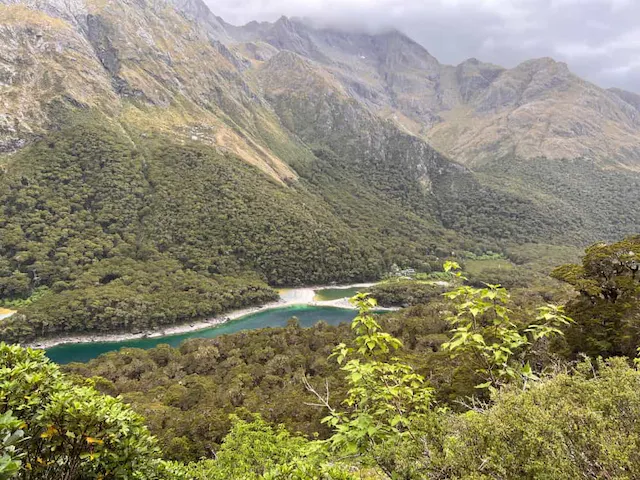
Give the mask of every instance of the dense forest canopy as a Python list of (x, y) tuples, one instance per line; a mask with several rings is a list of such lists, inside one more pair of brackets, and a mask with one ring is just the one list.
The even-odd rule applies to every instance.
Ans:
[[(160, 135), (148, 134), (113, 122), (96, 112), (61, 111), (59, 130), (8, 158), (9, 164), (0, 174), (0, 302), (20, 311), (0, 326), (0, 339), (25, 340), (71, 332), (138, 331), (191, 320), (274, 299), (276, 294), (270, 287), (380, 279), (395, 264), (412, 267), (422, 272), (438, 271), (446, 256), (499, 252), (517, 259), (517, 249), (540, 241), (561, 243), (591, 238), (574, 231), (593, 232), (599, 218), (585, 225), (577, 210), (565, 218), (552, 211), (544, 196), (527, 198), (509, 184), (501, 190), (478, 182), (467, 170), (445, 167), (431, 189), (425, 189), (402, 164), (393, 168), (379, 158), (361, 159), (350, 149), (338, 149), (339, 135), (327, 145), (318, 145), (296, 164), (299, 178), (280, 183), (240, 159), (196, 142), (174, 142)], [(385, 146), (397, 156), (400, 148), (425, 149), (409, 138), (396, 138), (391, 130), (383, 128)], [(630, 222), (631, 216), (616, 220), (609, 211), (596, 210), (619, 225)], [(514, 278), (514, 286), (523, 286), (527, 281)], [(601, 170), (594, 170), (594, 183)], [(624, 204), (636, 211), (633, 202)], [(437, 156), (430, 161), (445, 162)]]
[(588, 248), (580, 265), (575, 264), (558, 267), (552, 272), (552, 276), (570, 284), (579, 294), (568, 306), (572, 315), (577, 321), (577, 325), (566, 334), (569, 345), (575, 355), (582, 352), (592, 355), (620, 355), (633, 356), (640, 345), (640, 322), (640, 236), (634, 236), (612, 244), (598, 243)]
[[(599, 314), (605, 302), (623, 302), (624, 325), (631, 327), (634, 316), (625, 316), (640, 305), (637, 250), (639, 237), (630, 237), (614, 244), (597, 244), (587, 249), (581, 265), (565, 265), (553, 273), (575, 287), (577, 295), (564, 306), (551, 304), (523, 289), (510, 292), (497, 285), (471, 287), (453, 261), (444, 267), (455, 280), (445, 295), (431, 295), (418, 280), (390, 282), (379, 292), (390, 296), (388, 301), (415, 305), (391, 314), (371, 315), (377, 303), (370, 295), (360, 294), (353, 299), (360, 312), (351, 327), (320, 324), (305, 330), (293, 318), (287, 327), (249, 331), (207, 340), (190, 340), (176, 349), (165, 345), (148, 350), (126, 349), (101, 356), (87, 364), (69, 364), (63, 373), (40, 352), (0, 345), (0, 427), (5, 433), (0, 468), (2, 478), (55, 478), (220, 479), (280, 479), (319, 480), (387, 479), (594, 478), (632, 478), (640, 465), (637, 449), (640, 439), (640, 375), (634, 351), (628, 357), (609, 357), (608, 345), (619, 345), (620, 331), (599, 328), (585, 313)], [(582, 347), (592, 350), (576, 362), (573, 357)]]

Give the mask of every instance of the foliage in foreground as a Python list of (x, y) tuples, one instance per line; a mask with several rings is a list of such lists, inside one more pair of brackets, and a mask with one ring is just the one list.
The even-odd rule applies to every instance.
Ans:
[[(349, 391), (343, 406), (333, 408), (320, 392), (317, 397), (330, 410), (326, 421), (335, 427), (335, 434), (326, 441), (308, 441), (267, 425), (258, 417), (251, 422), (237, 421), (216, 458), (182, 467), (174, 466), (180, 474), (201, 480), (224, 478), (326, 480), (359, 478), (384, 479), (461, 479), (470, 480), (504, 478), (541, 479), (608, 478), (631, 479), (640, 466), (640, 422), (640, 373), (621, 358), (593, 363), (587, 361), (523, 385), (516, 382), (496, 389), (489, 403), (476, 403), (468, 412), (460, 414), (431, 406), (431, 389), (423, 384), (424, 380), (407, 366), (389, 356), (400, 343), (380, 330), (365, 309), (353, 326), (359, 334), (352, 346), (340, 345), (335, 349), (336, 359), (342, 363)], [(360, 304), (374, 305), (370, 299), (360, 298)]]
[(533, 385), (524, 392), (517, 388), (508, 388), (496, 395), (492, 407), (449, 418), (446, 425), (447, 434), (443, 443), (443, 456), (437, 463), (440, 471), (445, 472), (452, 478), (487, 479), (503, 478), (546, 479), (607, 478), (635, 479), (640, 467), (640, 373), (629, 365), (626, 359), (614, 358), (607, 361), (581, 363), (569, 371), (557, 374)]
[[(176, 479), (181, 480), (256, 479), (277, 480), (433, 479), (551, 479), (598, 478), (633, 479), (640, 468), (640, 373), (627, 358), (588, 359), (576, 364), (548, 362), (542, 352), (550, 346), (546, 338), (561, 335), (571, 321), (558, 306), (542, 306), (535, 320), (511, 320), (507, 291), (491, 285), (481, 289), (463, 286), (451, 292), (450, 336), (443, 348), (456, 359), (456, 369), (472, 367), (471, 380), (480, 380), (478, 395), (463, 401), (466, 411), (456, 411), (439, 402), (436, 390), (401, 354), (402, 342), (382, 328), (382, 322), (370, 314), (377, 302), (363, 293), (353, 299), (360, 311), (352, 325), (353, 335), (335, 347), (328, 360), (343, 374), (344, 394), (336, 399), (316, 376), (305, 383), (326, 415), (323, 421), (330, 429), (325, 439), (310, 439), (245, 412), (231, 419), (231, 430), (208, 459), (186, 464), (162, 461), (155, 439), (150, 436), (140, 417), (118, 399), (100, 394), (91, 387), (74, 385), (38, 352), (0, 344), (0, 449), (0, 479), (17, 477), (24, 479)], [(636, 280), (634, 257), (626, 263), (614, 260), (613, 286), (623, 285), (625, 296)], [(166, 348), (153, 350), (154, 361), (169, 365), (174, 351)], [(191, 350), (191, 364), (213, 368), (197, 350)], [(302, 330), (293, 323), (285, 330), (293, 340)], [(606, 267), (617, 256), (613, 255), (599, 257)], [(457, 265), (450, 263), (445, 266), (452, 272)], [(146, 376), (139, 368), (137, 381)]]
[[(565, 315), (563, 307), (551, 304), (537, 308), (537, 314), (533, 322), (529, 321), (520, 327), (511, 320), (512, 311), (509, 307), (510, 296), (507, 290), (497, 285), (486, 285), (485, 289), (462, 286), (444, 294), (454, 302), (454, 312), (448, 319), (453, 328), (451, 340), (441, 345), (444, 350), (450, 352), (453, 358), (464, 356), (463, 364), (468, 365), (485, 381), (475, 387), (493, 389), (511, 382), (516, 382), (526, 385), (527, 381), (538, 379), (530, 360), (534, 349), (538, 343), (556, 335), (564, 335), (561, 329), (574, 321)], [(454, 271), (460, 267), (454, 262), (446, 262), (445, 271)], [(455, 274), (463, 278), (460, 271)]]
[[(459, 414), (432, 405), (432, 391), (420, 376), (392, 355), (401, 342), (382, 331), (367, 311), (376, 303), (361, 295), (357, 300), (362, 312), (352, 325), (357, 334), (353, 344), (336, 346), (334, 355), (345, 373), (349, 391), (342, 407), (333, 407), (322, 392), (316, 392), (321, 404), (330, 409), (326, 421), (334, 427), (334, 434), (328, 440), (307, 442), (269, 428), (265, 428), (260, 419), (235, 427), (225, 441), (218, 460), (193, 464), (184, 471), (198, 479), (217, 479), (223, 470), (227, 478), (304, 479), (386, 478), (393, 479), (480, 479), (511, 478), (536, 479), (612, 478), (631, 479), (640, 465), (638, 450), (640, 443), (640, 373), (621, 358), (593, 363), (587, 361), (559, 372), (536, 372), (542, 379), (529, 377), (529, 383), (516, 382), (498, 385), (489, 403), (474, 403), (468, 412)], [(294, 466), (286, 461), (265, 472), (265, 468), (273, 459), (286, 456), (293, 459)], [(270, 436), (272, 445), (256, 447), (255, 438), (265, 439)], [(227, 462), (227, 441), (234, 460)]]
[(60, 372), (58, 366), (48, 361), (42, 352), (2, 343), (0, 347), (0, 424), (3, 434), (2, 456), (0, 460), (0, 478), (13, 478), (13, 471), (19, 479), (57, 480), (153, 478), (157, 467), (159, 451), (155, 440), (144, 425), (144, 419), (118, 399), (100, 394), (91, 387), (74, 385)]
[[(14, 407), (13, 415), (7, 410), (0, 419), (3, 431), (12, 434), (5, 441), (0, 459), (0, 478), (45, 479), (49, 478), (180, 479), (189, 480), (248, 479), (349, 480), (358, 478), (457, 479), (521, 478), (526, 479), (631, 478), (640, 466), (640, 373), (621, 358), (593, 364), (586, 362), (528, 385), (526, 390), (514, 385), (500, 389), (489, 404), (477, 404), (470, 412), (460, 414), (428, 406), (429, 388), (422, 399), (420, 377), (394, 362), (387, 364), (378, 360), (353, 362), (347, 368), (347, 381), (351, 391), (349, 403), (329, 415), (337, 427), (335, 436), (326, 441), (311, 441), (265, 423), (260, 417), (237, 419), (214, 459), (187, 464), (160, 462), (153, 442), (138, 417), (112, 397), (106, 397), (87, 387), (74, 387), (38, 352), (3, 346), (2, 389), (3, 405)], [(44, 406), (22, 405), (21, 400), (6, 391), (9, 385), (17, 397), (30, 389), (32, 398)], [(372, 390), (361, 389), (366, 383)]]

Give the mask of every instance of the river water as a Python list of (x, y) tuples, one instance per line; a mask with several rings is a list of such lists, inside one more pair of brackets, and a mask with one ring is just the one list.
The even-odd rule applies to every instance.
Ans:
[(72, 362), (85, 362), (105, 353), (127, 347), (149, 349), (161, 344), (168, 344), (175, 347), (185, 340), (193, 338), (211, 338), (240, 331), (269, 327), (283, 327), (291, 317), (297, 317), (303, 327), (309, 327), (321, 320), (333, 325), (351, 321), (357, 315), (355, 310), (324, 306), (295, 305), (291, 306), (265, 310), (255, 313), (212, 327), (186, 333), (160, 337), (146, 338), (113, 342), (97, 342), (68, 344), (52, 347), (46, 350), (47, 356), (52, 360), (61, 364)]

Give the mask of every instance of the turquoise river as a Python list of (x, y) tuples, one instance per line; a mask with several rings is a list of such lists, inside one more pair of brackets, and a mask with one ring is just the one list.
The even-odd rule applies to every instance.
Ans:
[(212, 327), (186, 333), (167, 336), (111, 342), (99, 342), (66, 344), (48, 348), (46, 354), (52, 360), (61, 364), (72, 362), (85, 362), (105, 353), (125, 347), (149, 349), (159, 344), (168, 344), (172, 346), (177, 346), (185, 340), (193, 338), (211, 338), (240, 331), (269, 327), (278, 327), (285, 326), (288, 320), (293, 316), (297, 317), (302, 326), (309, 327), (321, 320), (334, 325), (344, 322), (349, 322), (357, 315), (354, 310), (325, 306), (294, 305), (285, 307), (269, 309), (258, 312)]

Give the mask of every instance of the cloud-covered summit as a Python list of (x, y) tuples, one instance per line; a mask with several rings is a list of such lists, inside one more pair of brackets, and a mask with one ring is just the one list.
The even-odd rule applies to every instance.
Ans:
[(207, 0), (212, 11), (231, 23), (243, 24), (253, 20), (275, 20), (282, 15), (306, 17), (328, 25), (370, 30), (397, 28), (421, 43), (443, 63), (458, 64), (471, 56), (509, 67), (531, 58), (548, 56), (567, 63), (572, 71), (604, 87), (617, 87), (636, 92), (640, 91), (640, 7), (639, 0), (344, 0), (214, 0)]

